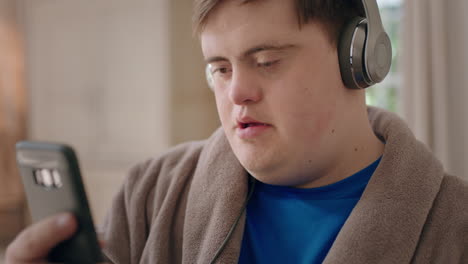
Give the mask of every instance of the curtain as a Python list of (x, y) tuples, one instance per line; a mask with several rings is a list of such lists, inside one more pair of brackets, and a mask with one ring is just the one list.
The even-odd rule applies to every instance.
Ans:
[(468, 98), (467, 86), (468, 82), (468, 18), (464, 16), (468, 11), (468, 0), (452, 0), (448, 1), (432, 0), (406, 0), (404, 4), (404, 11), (401, 59), (401, 67), (403, 75), (401, 94), (401, 104), (402, 114), (415, 134), (417, 138), (427, 144), (442, 162), (448, 172), (468, 179), (468, 106), (466, 102)]

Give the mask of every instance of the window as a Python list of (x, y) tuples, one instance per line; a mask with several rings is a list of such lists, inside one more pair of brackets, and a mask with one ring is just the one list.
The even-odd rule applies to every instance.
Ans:
[(399, 88), (401, 83), (401, 74), (398, 68), (398, 57), (400, 49), (400, 22), (402, 18), (402, 0), (377, 0), (379, 7), (383, 24), (392, 42), (392, 65), (389, 73), (384, 81), (374, 86), (367, 89), (366, 94), (366, 100), (368, 105), (372, 105), (384, 108), (394, 112), (397, 112)]

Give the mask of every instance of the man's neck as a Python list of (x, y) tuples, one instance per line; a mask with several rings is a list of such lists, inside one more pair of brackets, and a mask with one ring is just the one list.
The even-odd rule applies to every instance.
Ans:
[(384, 144), (374, 133), (369, 123), (367, 115), (363, 115), (359, 120), (354, 118), (354, 126), (349, 126), (354, 128), (347, 131), (348, 137), (340, 146), (340, 155), (335, 156), (333, 160), (323, 176), (309, 183), (295, 187), (302, 188), (313, 188), (328, 185), (344, 179), (356, 173), (365, 168), (382, 156), (384, 149)]

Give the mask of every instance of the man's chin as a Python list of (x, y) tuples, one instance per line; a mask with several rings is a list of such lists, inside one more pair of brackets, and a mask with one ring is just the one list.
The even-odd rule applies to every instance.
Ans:
[(296, 179), (292, 179), (289, 177), (285, 177), (285, 175), (264, 174), (255, 173), (249, 172), (250, 175), (258, 181), (263, 183), (266, 184), (280, 186), (296, 187), (300, 186), (305, 183), (304, 182)]
[(248, 173), (256, 178), (261, 175), (267, 174), (264, 171), (266, 170), (261, 165), (259, 161), (255, 161), (251, 159), (239, 159), (239, 160), (241, 164)]
[(272, 168), (273, 167), (272, 165), (264, 161), (258, 160), (249, 159), (251, 160), (240, 161), (241, 164), (251, 176), (260, 181), (266, 183), (270, 184), (270, 182), (276, 182), (275, 179), (278, 176), (274, 175), (279, 171)]
[(271, 175), (259, 173), (256, 173), (248, 171), (250, 175), (258, 181), (263, 183), (271, 185), (286, 186), (291, 186), (292, 184), (290, 181), (290, 179), (283, 179), (280, 177), (276, 177), (275, 175)]
[(235, 155), (240, 162), (243, 167), (251, 174), (266, 175), (273, 173), (278, 167), (280, 163), (281, 159), (277, 153), (267, 145), (263, 144), (257, 144), (241, 143), (235, 142), (231, 146)]

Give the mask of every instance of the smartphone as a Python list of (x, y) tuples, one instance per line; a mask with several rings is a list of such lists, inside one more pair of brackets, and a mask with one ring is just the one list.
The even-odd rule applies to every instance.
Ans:
[(27, 141), (21, 141), (16, 144), (16, 154), (18, 167), (23, 183), (32, 219), (35, 222), (52, 215), (63, 212), (71, 212), (76, 216), (78, 223), (78, 229), (72, 238), (61, 243), (51, 250), (48, 256), (48, 262), (73, 263), (96, 263), (104, 260), (95, 230), (80, 171), (77, 157), (72, 147), (63, 144)]

